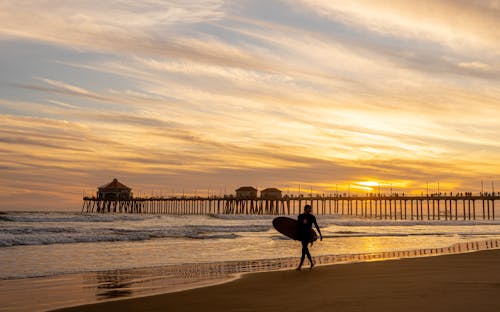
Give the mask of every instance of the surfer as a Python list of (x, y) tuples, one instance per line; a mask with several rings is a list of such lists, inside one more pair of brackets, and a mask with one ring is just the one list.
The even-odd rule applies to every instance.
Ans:
[(305, 257), (306, 255), (310, 263), (310, 268), (312, 269), (314, 265), (311, 255), (308, 248), (308, 243), (314, 244), (311, 239), (313, 234), (312, 227), (313, 223), (317, 230), (321, 241), (322, 239), (322, 235), (316, 220), (315, 216), (311, 214), (312, 210), (312, 206), (307, 203), (304, 207), (304, 212), (298, 216), (298, 236), (301, 241), (302, 245), (302, 253), (300, 263), (296, 270), (301, 270)]

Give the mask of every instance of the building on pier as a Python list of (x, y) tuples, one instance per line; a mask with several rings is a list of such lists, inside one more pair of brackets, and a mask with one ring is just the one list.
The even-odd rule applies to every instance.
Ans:
[(266, 188), (260, 192), (262, 200), (263, 199), (278, 199), (282, 198), (282, 191), (276, 188)]
[(132, 198), (132, 189), (125, 185), (121, 183), (115, 178), (113, 181), (98, 188), (97, 197), (98, 199), (111, 200), (128, 200)]
[(243, 186), (245, 187), (241, 187), (235, 190), (236, 192), (236, 196), (237, 198), (246, 199), (253, 199), (257, 198), (257, 191), (259, 191), (255, 188), (250, 186)]

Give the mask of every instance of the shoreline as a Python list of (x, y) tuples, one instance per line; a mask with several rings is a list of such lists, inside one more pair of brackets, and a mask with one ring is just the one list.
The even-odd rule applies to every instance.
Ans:
[(316, 311), (331, 311), (335, 309), (342, 311), (399, 311), (403, 309), (407, 311), (471, 311), (494, 311), (500, 309), (500, 301), (497, 297), (500, 286), (500, 270), (496, 267), (500, 259), (500, 249), (427, 257), (368, 262), (361, 262), (342, 265), (325, 265), (302, 271), (288, 270), (243, 274), (240, 278), (223, 284), (152, 296), (119, 300), (59, 309), (54, 311), (163, 311), (167, 310), (182, 311), (275, 311), (279, 310), (296, 311), (312, 308)]

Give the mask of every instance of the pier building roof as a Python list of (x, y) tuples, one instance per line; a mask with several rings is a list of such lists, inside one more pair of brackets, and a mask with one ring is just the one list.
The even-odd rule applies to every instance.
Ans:
[(243, 186), (245, 187), (241, 187), (236, 190), (237, 191), (257, 191), (257, 189), (253, 187), (249, 186)]
[(282, 191), (276, 188), (267, 188), (263, 190), (262, 189), (261, 193), (264, 192), (264, 193), (267, 192), (280, 192)]
[(121, 183), (115, 178), (113, 181), (107, 184), (100, 187), (99, 188), (100, 191), (113, 190), (132, 190), (129, 187)]

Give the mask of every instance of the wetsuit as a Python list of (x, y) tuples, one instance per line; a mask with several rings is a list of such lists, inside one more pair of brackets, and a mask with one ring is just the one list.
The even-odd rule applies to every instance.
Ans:
[(301, 259), (299, 267), (302, 266), (304, 260), (306, 255), (312, 266), (312, 259), (310, 253), (308, 249), (308, 244), (311, 240), (312, 236), (312, 225), (314, 224), (319, 232), (319, 228), (317, 224), (316, 219), (314, 215), (310, 214), (303, 213), (298, 216), (298, 237), (302, 244), (302, 252)]

